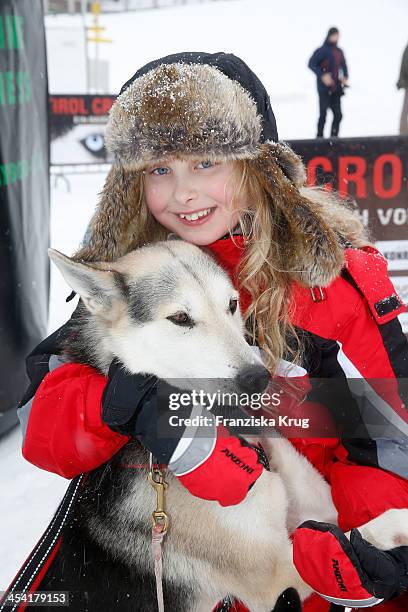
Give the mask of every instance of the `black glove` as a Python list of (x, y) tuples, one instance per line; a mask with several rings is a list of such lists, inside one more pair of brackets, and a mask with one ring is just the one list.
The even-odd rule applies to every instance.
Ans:
[(157, 391), (158, 380), (154, 375), (128, 374), (120, 362), (114, 359), (109, 369), (108, 376), (109, 381), (104, 391), (102, 401), (102, 419), (113, 431), (130, 436), (139, 436), (145, 447), (149, 449), (160, 463), (168, 463), (178, 443), (181, 436), (173, 438), (158, 436), (158, 429), (159, 417), (165, 416), (165, 411), (158, 412)]
[(408, 588), (408, 546), (400, 546), (386, 551), (380, 550), (365, 540), (357, 529), (352, 529), (350, 537), (350, 542), (357, 556), (363, 570), (373, 585), (369, 590), (377, 597), (382, 597), (385, 601), (401, 594)]
[[(153, 376), (146, 376), (139, 374), (128, 375), (119, 362), (113, 361), (110, 367), (108, 376), (109, 380), (102, 399), (102, 419), (113, 431), (132, 436), (139, 436), (142, 443), (155, 457), (159, 463), (166, 464), (184, 486), (195, 496), (208, 500), (216, 500), (223, 506), (233, 505), (242, 501), (263, 470), (262, 455), (259, 448), (254, 447), (241, 438), (230, 434), (227, 428), (221, 425), (217, 426), (215, 416), (199, 406), (195, 411), (196, 416), (206, 418), (206, 424), (199, 425), (192, 430), (183, 424), (176, 426), (169, 426), (169, 415), (176, 415), (180, 418), (191, 418), (192, 407), (181, 408), (174, 412), (169, 410), (168, 400), (170, 393), (180, 394), (180, 390), (164, 383)], [(186, 432), (182, 445), (178, 445)]]

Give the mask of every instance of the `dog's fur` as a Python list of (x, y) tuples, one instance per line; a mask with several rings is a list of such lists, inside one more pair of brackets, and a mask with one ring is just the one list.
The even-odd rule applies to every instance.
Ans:
[[(68, 359), (89, 363), (105, 374), (113, 357), (119, 358), (130, 372), (151, 373), (163, 379), (227, 378), (233, 386), (241, 370), (262, 362), (246, 343), (239, 308), (233, 315), (228, 304), (239, 296), (225, 273), (207, 253), (178, 240), (145, 247), (130, 253), (114, 263), (79, 264), (53, 250), (50, 255), (70, 285), (82, 297), (83, 307), (75, 322), (76, 336), (65, 348)], [(336, 523), (336, 515), (328, 485), (306, 459), (286, 440), (277, 436), (261, 440), (273, 469), (265, 470), (241, 504), (228, 507), (193, 497), (171, 474), (167, 472), (166, 508), (170, 518), (170, 529), (164, 540), (163, 559), (164, 599), (166, 612), (209, 612), (226, 594), (233, 594), (244, 602), (252, 612), (271, 612), (280, 593), (293, 586), (303, 599), (311, 592), (298, 575), (293, 565), (289, 532), (305, 520), (312, 519)], [(71, 609), (92, 612), (132, 611), (151, 612), (157, 609), (154, 571), (150, 548), (152, 511), (155, 507), (155, 494), (147, 481), (147, 467), (148, 455), (138, 442), (132, 440), (108, 463), (90, 474), (72, 520), (66, 528), (60, 553), (44, 579), (40, 589), (71, 590)], [(362, 528), (363, 536), (387, 549), (408, 539), (407, 510), (387, 513)], [(179, 311), (187, 312), (195, 323), (189, 327), (179, 327), (166, 318)]]

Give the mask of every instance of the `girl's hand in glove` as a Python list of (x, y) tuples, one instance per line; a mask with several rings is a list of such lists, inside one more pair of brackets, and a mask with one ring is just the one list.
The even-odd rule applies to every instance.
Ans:
[(357, 528), (350, 531), (350, 541), (337, 526), (327, 523), (312, 521), (305, 521), (293, 533), (293, 558), (296, 568), (303, 580), (324, 598), (336, 604), (354, 608), (372, 606), (401, 594), (408, 586), (408, 546), (402, 546), (385, 551), (380, 550), (364, 540)]

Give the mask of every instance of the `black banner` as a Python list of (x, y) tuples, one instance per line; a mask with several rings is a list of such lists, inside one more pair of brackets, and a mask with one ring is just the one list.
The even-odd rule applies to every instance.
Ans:
[(49, 243), (49, 185), (48, 181), (49, 159), (47, 99), (47, 75), (42, 0), (2, 0), (0, 4), (0, 239), (0, 334), (2, 342), (0, 348), (0, 433), (6, 431), (16, 420), (15, 405), (21, 397), (27, 383), (25, 372), (25, 356), (46, 335), (47, 325), (49, 285), (49, 264), (47, 254)]
[(408, 223), (408, 137), (382, 137), (293, 141), (293, 148), (303, 159), (307, 167), (309, 184), (325, 185), (327, 189), (335, 188), (344, 196), (351, 196), (358, 202), (364, 224), (370, 227), (375, 240), (406, 240)]

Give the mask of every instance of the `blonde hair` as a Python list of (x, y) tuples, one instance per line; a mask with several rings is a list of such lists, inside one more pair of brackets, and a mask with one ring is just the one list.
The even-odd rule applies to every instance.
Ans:
[[(310, 279), (303, 265), (305, 260), (314, 261), (315, 252), (310, 250), (310, 243), (316, 241), (329, 253), (338, 253), (324, 260), (326, 278), (333, 277), (333, 269), (342, 263), (342, 248), (348, 244), (358, 247), (369, 243), (369, 238), (351, 203), (341, 199), (339, 195), (321, 188), (297, 187), (287, 177), (285, 172), (269, 149), (265, 147), (264, 154), (253, 160), (236, 160), (230, 179), (233, 183), (231, 206), (237, 208), (241, 229), (246, 241), (246, 249), (238, 268), (238, 289), (246, 291), (251, 296), (251, 304), (243, 315), (248, 335), (264, 352), (268, 369), (273, 373), (280, 358), (289, 356), (294, 363), (300, 362), (304, 348), (291, 319), (293, 308), (291, 290), (294, 279), (307, 286)], [(101, 205), (91, 224), (90, 241), (75, 254), (75, 259), (84, 261), (113, 260), (143, 245), (167, 239), (169, 231), (156, 221), (145, 203), (143, 172), (113, 167), (102, 192)], [(235, 204), (244, 196), (249, 205), (241, 211)]]
[[(279, 359), (290, 356), (293, 363), (299, 363), (304, 349), (303, 339), (299, 337), (291, 320), (294, 306), (291, 295), (295, 270), (291, 268), (290, 241), (291, 230), (287, 216), (285, 196), (280, 197), (266, 189), (264, 179), (260, 177), (256, 162), (244, 160), (236, 162), (236, 169), (240, 176), (238, 188), (244, 191), (247, 195), (250, 206), (241, 214), (240, 223), (243, 233), (247, 238), (245, 253), (239, 265), (238, 276), (239, 289), (243, 289), (251, 295), (251, 303), (245, 314), (245, 321), (248, 335), (264, 350), (269, 370), (274, 373)], [(369, 244), (369, 238), (351, 202), (342, 200), (338, 194), (316, 187), (301, 187), (298, 192), (298, 196), (320, 214), (322, 219), (331, 230), (335, 230), (338, 237), (345, 244), (357, 247)]]

